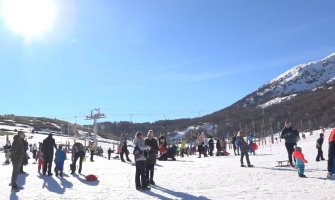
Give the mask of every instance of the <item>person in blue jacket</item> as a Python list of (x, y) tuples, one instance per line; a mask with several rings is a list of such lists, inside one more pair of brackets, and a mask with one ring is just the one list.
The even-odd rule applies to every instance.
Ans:
[(55, 170), (56, 176), (58, 176), (58, 172), (61, 177), (64, 175), (63, 174), (64, 162), (66, 159), (66, 155), (63, 149), (62, 150), (62, 145), (59, 145), (59, 146), (55, 154), (55, 161), (56, 165)]
[(254, 154), (255, 156), (255, 151), (252, 146), (254, 142), (253, 141), (254, 138), (252, 134), (250, 133), (248, 134), (247, 135), (247, 139), (249, 152)]

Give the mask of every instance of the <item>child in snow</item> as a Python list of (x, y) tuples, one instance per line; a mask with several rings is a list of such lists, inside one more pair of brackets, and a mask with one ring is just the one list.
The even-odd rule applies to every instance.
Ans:
[(41, 150), (40, 148), (37, 152), (37, 156), (36, 156), (38, 159), (38, 173), (40, 173), (41, 168), (44, 168), (44, 161), (45, 163), (44, 159), (44, 155), (41, 151)]
[(63, 149), (62, 150), (62, 145), (59, 145), (59, 147), (56, 152), (55, 155), (55, 161), (56, 165), (55, 170), (56, 176), (58, 176), (58, 171), (61, 177), (62, 177), (63, 174), (64, 162), (66, 159), (66, 155)]
[(322, 146), (323, 144), (324, 138), (324, 134), (322, 133), (320, 133), (320, 137), (318, 138), (316, 143), (316, 147), (318, 151), (317, 158), (316, 156), (316, 161), (325, 160), (323, 156)]
[(307, 160), (305, 160), (304, 155), (303, 155), (301, 147), (295, 146), (295, 152), (294, 150), (293, 155), (296, 159), (296, 166), (298, 170), (299, 177), (303, 178), (307, 178), (306, 177), (304, 174), (305, 163), (307, 163)]
[(9, 156), (11, 147), (11, 143), (10, 140), (7, 140), (7, 142), (5, 146), (4, 147), (5, 156), (6, 160), (5, 163), (8, 164), (10, 163), (9, 158), (10, 160)]

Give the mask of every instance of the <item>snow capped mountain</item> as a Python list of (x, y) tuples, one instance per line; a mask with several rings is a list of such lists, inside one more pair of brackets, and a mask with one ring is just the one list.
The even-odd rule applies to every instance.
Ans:
[[(255, 103), (259, 104), (258, 107), (265, 107), (274, 103), (281, 103), (280, 99), (286, 101), (292, 99), (291, 95), (300, 93), (306, 91), (312, 91), (324, 87), (330, 87), (335, 85), (335, 53), (332, 54), (319, 61), (316, 61), (298, 65), (280, 75), (261, 87), (254, 93), (248, 96), (246, 100), (246, 105), (249, 105)], [(289, 98), (281, 98), (283, 97), (291, 97)]]

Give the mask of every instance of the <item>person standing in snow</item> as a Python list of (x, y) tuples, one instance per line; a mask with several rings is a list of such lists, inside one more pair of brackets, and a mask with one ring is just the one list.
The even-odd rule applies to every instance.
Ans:
[(305, 160), (304, 155), (303, 155), (301, 147), (294, 146), (295, 150), (292, 155), (295, 157), (296, 161), (296, 166), (298, 170), (298, 173), (299, 177), (303, 178), (307, 178), (306, 177), (304, 174), (305, 163), (307, 163), (307, 160)]
[(25, 152), (24, 156), (20, 169), (20, 173), (24, 174), (27, 172), (23, 171), (23, 166), (28, 164), (28, 161), (29, 157), (27, 151), (29, 148), (29, 146), (26, 138), (24, 141), (23, 139), (24, 148)]
[(217, 139), (216, 146), (217, 151), (216, 156), (221, 156), (222, 149), (221, 144), (221, 143), (220, 139)]
[(147, 184), (146, 179), (146, 159), (145, 155), (150, 148), (150, 146), (146, 146), (143, 137), (143, 133), (139, 131), (137, 132), (136, 132), (134, 141), (133, 141), (135, 162), (136, 168), (135, 177), (135, 181), (136, 189), (139, 190), (139, 189), (148, 190), (150, 189)]
[(255, 154), (255, 150), (253, 148), (253, 144), (254, 144), (253, 140), (254, 138), (252, 134), (250, 133), (247, 134), (247, 139), (249, 152), (253, 154), (254, 156)]
[(10, 163), (9, 158), (10, 151), (11, 147), (11, 143), (10, 140), (7, 140), (5, 147), (4, 145), (5, 159), (6, 157), (5, 163), (8, 164)]
[(161, 133), (159, 139), (159, 145), (160, 155), (162, 155), (167, 149), (167, 144), (166, 140), (165, 135), (164, 133)]
[(76, 170), (76, 163), (79, 158), (79, 167), (78, 171), (80, 175), (81, 174), (82, 168), (82, 163), (85, 157), (85, 147), (80, 143), (75, 143), (72, 147), (72, 157), (71, 155), (72, 164), (70, 166), (71, 174), (74, 174)]
[(149, 130), (147, 135), (147, 139), (145, 141), (145, 145), (150, 147), (150, 149), (148, 152), (148, 156), (146, 160), (146, 174), (147, 184), (154, 185), (155, 185), (155, 183), (153, 179), (154, 175), (154, 167), (156, 163), (158, 151), (159, 151), (159, 148), (157, 139), (153, 137), (153, 131), (151, 130)]
[(335, 128), (333, 128), (331, 132), (328, 140), (329, 142), (328, 159), (328, 172), (327, 176), (328, 178), (332, 177), (332, 174), (334, 165), (333, 162), (334, 164), (335, 150)]
[(222, 137), (221, 141), (220, 139), (221, 145), (221, 146), (223, 154), (225, 154), (225, 153), (227, 149), (226, 148), (227, 144), (225, 138), (226, 137)]
[(243, 161), (244, 155), (246, 158), (248, 168), (249, 167), (253, 167), (255, 166), (251, 165), (249, 158), (248, 151), (248, 145), (246, 141), (244, 140), (245, 134), (243, 131), (239, 131), (236, 138), (236, 142), (235, 142), (237, 147), (239, 147), (241, 152), (241, 157), (240, 161), (241, 163), (241, 167), (245, 167), (244, 163), (243, 165)]
[(14, 192), (18, 192), (20, 189), (16, 182), (17, 182), (17, 178), (20, 172), (20, 168), (22, 164), (24, 157), (25, 153), (25, 149), (24, 144), (23, 142), (25, 137), (25, 133), (23, 131), (19, 131), (17, 135), (14, 136), (12, 146), (10, 150), (10, 156), (12, 163), (13, 168), (11, 180), (12, 191)]
[(66, 159), (66, 154), (63, 149), (62, 146), (63, 145), (59, 145), (59, 147), (56, 152), (55, 155), (55, 164), (56, 164), (55, 168), (55, 172), (56, 176), (58, 176), (58, 172), (61, 177), (63, 176), (64, 162), (67, 158)]
[(197, 141), (199, 156), (198, 158), (201, 158), (201, 154), (204, 154), (204, 157), (206, 157), (205, 150), (204, 146), (205, 138), (204, 132), (202, 132), (202, 133), (198, 135)]
[(180, 156), (183, 157), (184, 157), (184, 155), (186, 152), (186, 142), (185, 138), (183, 138), (181, 143), (180, 152)]
[(121, 162), (125, 162), (123, 155), (125, 154), (126, 158), (127, 161), (130, 162), (131, 162), (131, 161), (128, 156), (129, 154), (129, 152), (127, 148), (127, 133), (125, 132), (123, 132), (120, 137), (120, 138), (121, 153), (120, 154)]
[(214, 144), (213, 136), (210, 136), (210, 138), (208, 142), (209, 148), (209, 155), (212, 156), (213, 156)]
[(107, 152), (108, 154), (108, 160), (110, 160), (112, 151), (110, 147)]
[(323, 156), (322, 146), (323, 144), (324, 138), (324, 134), (322, 133), (320, 133), (320, 137), (317, 139), (316, 143), (316, 147), (318, 151), (317, 158), (316, 156), (316, 161), (325, 160)]
[(57, 151), (57, 147), (55, 143), (55, 139), (53, 137), (52, 139), (52, 134), (50, 133), (47, 138), (43, 140), (42, 147), (42, 151), (44, 155), (44, 160), (43, 175), (46, 175), (46, 171), (48, 171), (48, 176), (52, 176), (53, 175), (51, 172), (52, 165), (54, 152), (54, 147)]
[(208, 153), (209, 147), (208, 149), (209, 143), (209, 139), (205, 137), (204, 142), (204, 148), (203, 146), (204, 149), (205, 157), (208, 157)]
[(89, 144), (88, 148), (90, 152), (91, 156), (90, 161), (93, 162), (95, 161), (93, 159), (94, 153), (96, 150), (96, 148), (94, 142), (92, 141), (93, 142), (89, 142)]
[(40, 146), (38, 151), (37, 152), (36, 158), (38, 159), (38, 172), (39, 174), (42, 167), (42, 173), (44, 170), (44, 161), (45, 163), (44, 158), (44, 156), (42, 151), (41, 150), (41, 146)]
[[(235, 143), (236, 141), (236, 136), (235, 134), (232, 138), (232, 141), (234, 153), (235, 157), (237, 155), (240, 155), (239, 148), (238, 149)], [(236, 153), (237, 150), (237, 154)]]
[(298, 130), (296, 128), (292, 127), (291, 123), (288, 119), (286, 122), (285, 120), (285, 127), (282, 129), (281, 134), (281, 138), (285, 139), (285, 145), (288, 153), (288, 157), (291, 167), (295, 167), (293, 163), (292, 156), (292, 154), (294, 150), (294, 146), (297, 145), (298, 140), (300, 139)]
[(37, 150), (37, 145), (35, 142), (32, 147), (33, 159), (35, 159), (35, 162), (37, 160), (36, 156)]

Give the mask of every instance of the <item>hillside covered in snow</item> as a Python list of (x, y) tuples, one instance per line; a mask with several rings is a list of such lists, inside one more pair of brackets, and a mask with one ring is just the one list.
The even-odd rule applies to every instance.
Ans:
[[(335, 53), (332, 54), (324, 58), (319, 61), (309, 62), (304, 64), (300, 64), (287, 71), (275, 78), (270, 81), (266, 84), (259, 88), (256, 92), (251, 94), (246, 100), (246, 104), (251, 104), (255, 103), (262, 102), (261, 107), (265, 107), (266, 103), (272, 101), (272, 102), (281, 103), (281, 101), (274, 101), (279, 98), (284, 98), (293, 97), (298, 94), (302, 92), (308, 91), (312, 91), (323, 87), (332, 88), (335, 84)], [(267, 102), (263, 102), (266, 100)]]

